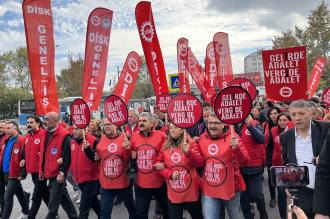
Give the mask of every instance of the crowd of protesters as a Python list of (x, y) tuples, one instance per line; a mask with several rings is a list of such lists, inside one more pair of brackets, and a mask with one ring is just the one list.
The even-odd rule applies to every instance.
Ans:
[[(156, 107), (151, 111), (129, 109), (128, 124), (123, 127), (117, 127), (106, 118), (102, 120), (93, 119), (86, 130), (80, 129), (69, 121), (68, 117), (63, 121), (56, 112), (51, 112), (41, 118), (33, 114), (27, 118), (28, 133), (24, 136), (19, 134), (18, 125), (12, 121), (0, 121), (0, 196), (1, 218), (8, 219), (12, 212), (15, 195), (21, 207), (21, 218), (38, 218), (38, 211), (43, 201), (48, 207), (47, 219), (58, 218), (59, 205), (63, 208), (69, 219), (88, 218), (91, 209), (100, 219), (110, 219), (115, 201), (124, 203), (130, 219), (147, 219), (151, 200), (156, 199), (156, 215), (160, 218), (180, 219), (188, 212), (193, 219), (215, 219), (228, 217), (232, 219), (258, 217), (268, 219), (267, 204), (273, 209), (277, 205), (281, 219), (293, 217), (324, 219), (330, 217), (330, 112), (316, 97), (307, 101), (299, 100), (288, 103), (279, 103), (268, 101), (254, 102), (250, 115), (242, 122), (233, 126), (228, 126), (220, 121), (209, 105), (203, 104), (203, 117), (199, 123), (188, 129), (182, 129), (167, 121), (165, 115)], [(292, 191), (287, 188), (274, 186), (270, 181), (271, 166), (282, 166), (287, 164), (303, 166), (307, 166), (309, 173), (309, 183), (305, 186), (296, 188), (295, 194), (300, 204), (288, 206)], [(24, 191), (21, 181), (25, 179), (29, 173), (35, 186), (32, 195)], [(73, 198), (80, 204), (78, 213), (66, 187), (66, 181), (73, 185), (76, 192)], [(268, 174), (268, 186), (271, 199), (265, 200), (262, 184), (264, 174)]]

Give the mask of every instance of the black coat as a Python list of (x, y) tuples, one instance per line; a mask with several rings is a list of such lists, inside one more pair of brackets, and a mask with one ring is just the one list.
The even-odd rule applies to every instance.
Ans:
[[(317, 157), (320, 153), (321, 149), (326, 137), (327, 133), (330, 128), (330, 124), (329, 122), (319, 121), (312, 121), (311, 126), (311, 133), (312, 143), (313, 153), (314, 157)], [(282, 148), (282, 157), (284, 164), (291, 163), (297, 164), (295, 145), (295, 128), (294, 128), (285, 132), (280, 135), (280, 141)]]
[(326, 139), (320, 153), (319, 158), (319, 163), (316, 168), (315, 187), (313, 200), (313, 212), (325, 215), (330, 216), (330, 130), (327, 135)]

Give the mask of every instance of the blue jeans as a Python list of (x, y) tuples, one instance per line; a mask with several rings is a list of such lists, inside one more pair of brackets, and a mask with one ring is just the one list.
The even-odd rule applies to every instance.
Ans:
[(236, 219), (240, 218), (240, 213), (239, 215), (240, 209), (240, 192), (237, 192), (234, 197), (230, 200), (221, 200), (223, 199), (214, 198), (204, 195), (202, 195), (202, 202), (204, 217), (206, 219), (218, 219), (220, 215), (220, 210), (223, 204), (226, 208), (230, 219)]
[(137, 218), (136, 216), (134, 204), (133, 199), (132, 187), (131, 184), (128, 188), (122, 189), (105, 189), (101, 188), (100, 190), (101, 198), (100, 202), (101, 204), (101, 212), (100, 219), (111, 219), (111, 215), (114, 201), (115, 197), (120, 193), (123, 198), (126, 209), (127, 208), (129, 215), (129, 219), (133, 219)]

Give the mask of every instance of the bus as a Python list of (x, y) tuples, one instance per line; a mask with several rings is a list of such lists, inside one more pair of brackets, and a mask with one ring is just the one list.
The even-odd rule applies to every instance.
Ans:
[[(19, 128), (24, 131), (26, 127), (27, 117), (32, 114), (36, 112), (35, 106), (34, 99), (29, 99), (25, 100), (20, 100), (18, 103), (18, 122)], [(130, 109), (137, 109), (141, 106), (143, 106), (145, 110), (152, 111), (155, 104), (156, 100), (155, 96), (150, 98), (142, 99), (131, 99), (129, 102), (127, 107)], [(77, 98), (82, 98), (80, 97), (65, 97), (67, 98), (63, 98), (59, 99), (60, 110), (61, 114), (61, 119), (65, 119), (64, 118), (66, 112), (70, 113), (70, 105), (73, 101), (73, 100)], [(97, 118), (102, 119), (104, 114), (104, 102), (107, 96), (103, 96), (98, 110), (91, 113), (91, 118)]]

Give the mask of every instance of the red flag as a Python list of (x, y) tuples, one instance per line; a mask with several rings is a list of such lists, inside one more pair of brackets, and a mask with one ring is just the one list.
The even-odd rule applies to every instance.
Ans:
[(196, 84), (204, 98), (205, 99), (207, 99), (206, 95), (207, 91), (204, 85), (204, 80), (203, 69), (201, 65), (199, 64), (190, 47), (188, 47), (188, 50), (187, 61), (184, 63), (188, 71), (191, 75)]
[(314, 94), (318, 86), (320, 79), (325, 67), (326, 63), (326, 59), (322, 57), (318, 58), (317, 57), (316, 63), (315, 61), (314, 67), (310, 75), (309, 81), (308, 84), (309, 95), (311, 98)]
[(233, 81), (233, 75), (231, 58), (228, 34), (223, 32), (219, 32), (214, 35), (213, 39), (213, 43), (215, 55), (217, 70), (217, 74), (219, 85), (220, 90), (228, 86), (228, 84), (232, 79)]
[(52, 19), (51, 4), (50, 0), (23, 0), (22, 6), (28, 54), (29, 65), (36, 110), (37, 115), (43, 115), (52, 111), (59, 113), (59, 107), (54, 69), (54, 47), (53, 24)]
[(268, 50), (262, 51), (263, 64), (264, 68), (264, 72), (265, 88), (268, 98), (268, 99), (276, 101), (283, 101), (303, 99), (307, 99), (306, 93), (307, 89), (307, 81), (306, 58), (306, 49), (303, 45), (298, 47), (287, 48), (272, 50)]
[(212, 41), (211, 43), (209, 43), (206, 50), (205, 67), (205, 87), (207, 91), (207, 95), (206, 93), (207, 99), (205, 100), (209, 103), (211, 103), (211, 99), (214, 94), (215, 94), (216, 82), (217, 84), (216, 69), (215, 57), (213, 43)]
[(185, 63), (187, 59), (188, 47), (188, 40), (185, 38), (180, 38), (177, 43), (177, 52), (178, 72), (179, 80), (180, 92), (183, 93), (190, 93), (190, 86), (188, 73), (184, 63)]
[(151, 3), (146, 1), (142, 1), (137, 4), (135, 10), (135, 14), (137, 26), (140, 37), (141, 42), (145, 56), (148, 69), (150, 74), (154, 89), (155, 95), (157, 96), (162, 93), (168, 93), (168, 88), (165, 70), (163, 59), (158, 39), (155, 26), (152, 12), (151, 7)]
[(140, 57), (136, 52), (132, 51), (128, 54), (128, 55), (121, 73), (116, 86), (114, 90), (114, 95), (118, 96), (122, 98), (127, 105), (134, 89), (138, 75), (142, 62), (141, 58)]
[(102, 97), (104, 84), (107, 65), (108, 51), (110, 40), (110, 36), (112, 21), (113, 11), (103, 8), (95, 8), (90, 14), (88, 19), (86, 39), (85, 55), (84, 66), (84, 76), (82, 96), (90, 108), (90, 111), (97, 110), (100, 103)]

